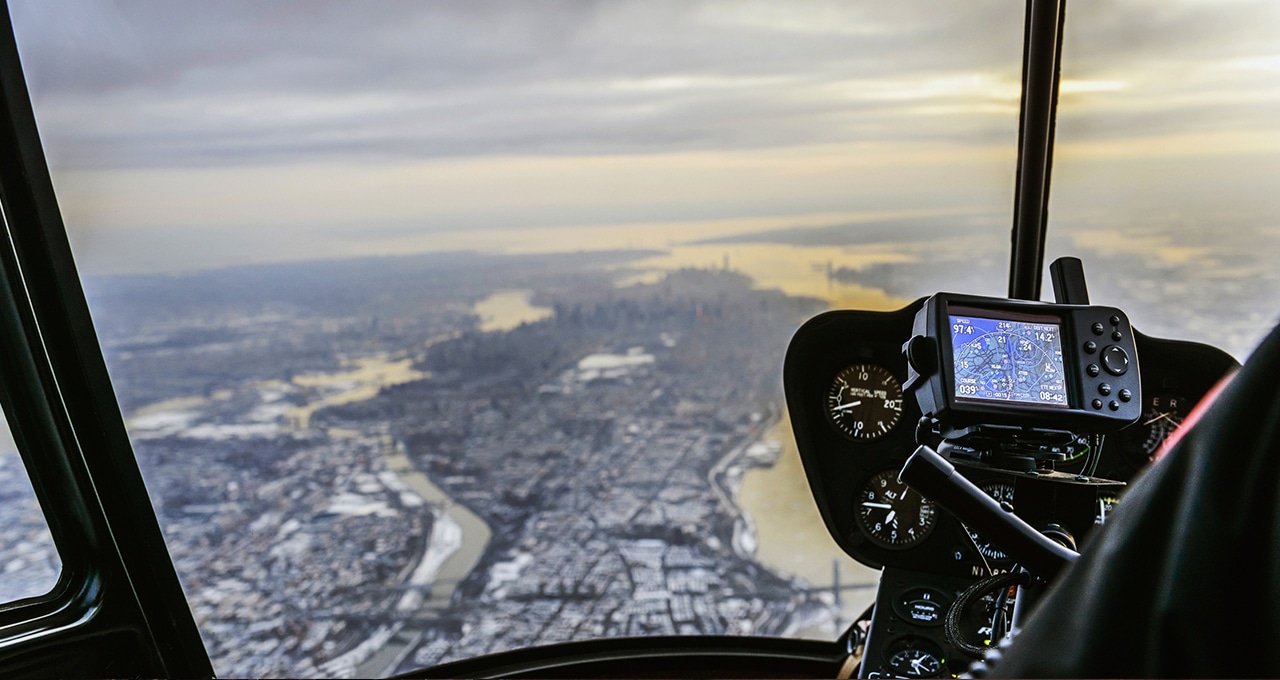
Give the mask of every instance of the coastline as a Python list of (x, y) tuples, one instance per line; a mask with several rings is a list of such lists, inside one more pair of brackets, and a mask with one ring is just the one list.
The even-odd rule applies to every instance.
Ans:
[(757, 538), (754, 559), (774, 571), (801, 579), (813, 589), (830, 591), (833, 609), (837, 595), (833, 587), (839, 569), (839, 607), (828, 622), (816, 616), (812, 622), (798, 626), (795, 634), (802, 637), (832, 637), (825, 634), (837, 617), (848, 624), (874, 602), (880, 572), (855, 561), (843, 552), (829, 535), (811, 494), (785, 410), (759, 440), (780, 444), (778, 459), (769, 467), (752, 466), (746, 470), (736, 495), (737, 505), (750, 518)]

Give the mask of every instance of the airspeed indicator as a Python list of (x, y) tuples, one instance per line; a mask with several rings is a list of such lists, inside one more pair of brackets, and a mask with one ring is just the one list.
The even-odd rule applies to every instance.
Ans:
[(855, 440), (869, 441), (881, 438), (893, 430), (901, 416), (903, 405), (903, 393), (900, 383), (895, 376), (882, 366), (871, 364), (856, 364), (848, 367), (838, 372), (827, 394), (825, 409), (831, 424), (845, 436)]

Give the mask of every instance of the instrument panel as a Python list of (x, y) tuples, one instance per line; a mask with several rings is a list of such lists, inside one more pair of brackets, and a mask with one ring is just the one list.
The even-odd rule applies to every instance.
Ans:
[[(793, 428), (810, 487), (830, 534), (846, 553), (870, 567), (889, 567), (948, 576), (973, 578), (1010, 568), (1008, 555), (897, 480), (898, 471), (916, 446), (916, 428), (922, 414), (914, 399), (902, 391), (908, 373), (902, 345), (912, 336), (913, 320), (925, 302), (923, 298), (892, 312), (831, 311), (811, 319), (794, 335), (784, 363), (784, 387)], [(1142, 367), (1143, 418), (1106, 439), (1094, 476), (1125, 483), (1142, 468), (1196, 402), (1229, 370), (1238, 365), (1228, 354), (1206, 345), (1147, 337), (1134, 331)], [(1078, 540), (1109, 513), (1122, 496), (1121, 488), (1076, 490), (1075, 499), (1065, 503), (1052, 489), (1053, 483), (1017, 472), (964, 465), (960, 472), (998, 501), (1010, 503), (1024, 520), (1067, 525)], [(1083, 448), (1056, 469), (1071, 474), (1081, 473), (1087, 457)]]
[[(883, 569), (872, 621), (867, 633), (859, 677), (945, 677), (967, 664), (957, 647), (942, 634), (942, 618), (964, 589), (982, 577), (1014, 568), (1011, 556), (896, 479), (901, 468), (915, 448), (922, 411), (913, 395), (902, 393), (908, 370), (902, 347), (912, 337), (914, 320), (925, 298), (892, 312), (832, 311), (813, 318), (795, 333), (784, 362), (784, 390), (795, 436), (810, 488), (830, 535), (845, 552), (865, 565)], [(1056, 464), (1057, 481), (1047, 481), (1042, 474), (995, 469), (954, 459), (957, 470), (998, 502), (1009, 504), (1021, 518), (1043, 530), (1063, 530), (1081, 542), (1123, 501), (1123, 484), (1145, 467), (1194, 406), (1237, 362), (1224, 352), (1202, 344), (1150, 338), (1134, 330), (1133, 337), (1141, 365), (1142, 418), (1103, 440), (1101, 455), (1089, 481), (1079, 483), (1097, 440), (1084, 437), (1066, 449), (1067, 460)], [(1005, 604), (992, 600), (965, 613), (960, 627), (977, 643), (992, 635), (992, 619)], [(1098, 477), (1117, 481), (1111, 485), (1096, 483)]]

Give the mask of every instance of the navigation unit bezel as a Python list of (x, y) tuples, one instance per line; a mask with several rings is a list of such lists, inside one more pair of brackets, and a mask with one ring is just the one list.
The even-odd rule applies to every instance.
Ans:
[[(1107, 434), (1136, 421), (1141, 415), (1142, 399), (1133, 329), (1122, 310), (1106, 306), (1057, 304), (945, 293), (939, 293), (929, 298), (914, 320), (913, 337), (904, 346), (908, 361), (908, 377), (904, 388), (915, 396), (924, 414), (940, 423), (944, 431), (982, 425), (993, 425), (1066, 430), (1081, 434)], [(952, 315), (1002, 321), (1056, 324), (1059, 328), (1067, 402), (1063, 405), (993, 399), (973, 399), (957, 395)]]

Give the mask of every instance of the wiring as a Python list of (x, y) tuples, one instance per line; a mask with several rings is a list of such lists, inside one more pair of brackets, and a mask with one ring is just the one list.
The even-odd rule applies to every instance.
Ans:
[(989, 594), (1002, 592), (1012, 586), (1023, 586), (1030, 583), (1030, 575), (1022, 570), (991, 576), (978, 581), (962, 592), (949, 609), (945, 618), (944, 631), (947, 639), (957, 648), (973, 657), (982, 657), (987, 647), (976, 645), (964, 639), (960, 626), (960, 621), (965, 611), (976, 602)]

